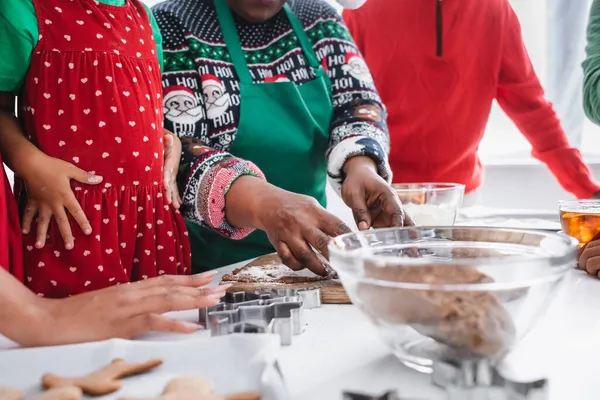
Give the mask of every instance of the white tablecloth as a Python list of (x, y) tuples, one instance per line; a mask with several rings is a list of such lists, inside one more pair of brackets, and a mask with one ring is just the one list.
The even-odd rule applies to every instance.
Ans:
[[(295, 337), (292, 345), (281, 349), (280, 364), (294, 400), (340, 399), (342, 390), (356, 390), (377, 393), (390, 389), (398, 389), (401, 395), (413, 398), (432, 400), (444, 399), (443, 393), (429, 384), (428, 376), (414, 372), (402, 366), (389, 352), (379, 340), (374, 329), (353, 305), (326, 305), (321, 308), (307, 312), (307, 325), (305, 333)], [(572, 271), (566, 289), (560, 294), (547, 314), (511, 357), (509, 365), (515, 377), (524, 378), (550, 377), (550, 400), (597, 400), (600, 396), (600, 389), (595, 382), (600, 365), (600, 282), (578, 271)], [(208, 332), (199, 332), (193, 335), (151, 334), (139, 340), (161, 341), (190, 340), (199, 336), (207, 336)], [(173, 313), (178, 318), (193, 321), (197, 319), (197, 312)], [(219, 270), (223, 274), (239, 265)], [(8, 342), (0, 340), (0, 348), (8, 346)], [(213, 283), (220, 280), (219, 274)]]

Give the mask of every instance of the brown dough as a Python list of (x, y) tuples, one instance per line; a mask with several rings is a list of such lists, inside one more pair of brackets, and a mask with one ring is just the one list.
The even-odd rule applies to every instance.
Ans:
[(115, 359), (108, 365), (99, 370), (84, 376), (72, 378), (66, 378), (57, 376), (53, 374), (47, 374), (42, 377), (42, 386), (47, 389), (65, 386), (76, 386), (82, 389), (84, 393), (93, 396), (99, 396), (112, 393), (120, 389), (123, 383), (120, 379), (146, 372), (162, 364), (162, 360), (158, 359), (151, 360), (143, 363), (128, 363), (124, 360), (120, 359)]
[[(449, 346), (458, 353), (480, 356), (497, 355), (507, 350), (512, 344), (515, 338), (515, 328), (510, 315), (495, 295), (488, 292), (464, 291), (420, 290), (391, 288), (362, 283), (358, 287), (362, 308), (371, 315), (389, 323), (410, 325), (419, 332)], [(463, 284), (488, 283), (492, 281), (490, 277), (479, 272), (475, 268), (466, 266), (389, 266), (379, 267), (372, 265), (366, 266), (365, 277), (395, 282), (434, 284)]]
[(0, 400), (20, 400), (24, 399), (24, 393), (20, 390), (8, 387), (0, 386)]
[(35, 400), (79, 400), (83, 398), (83, 392), (80, 387), (72, 386), (65, 386), (63, 387), (58, 387), (44, 392), (36, 397), (35, 396)]
[(241, 292), (252, 292), (264, 290), (308, 289), (317, 288), (321, 289), (321, 300), (323, 304), (350, 304), (351, 302), (344, 288), (333, 271), (324, 257), (317, 253), (317, 257), (320, 259), (329, 275), (326, 277), (297, 275), (291, 269), (289, 275), (276, 278), (261, 278), (240, 274), (246, 269), (252, 267), (261, 267), (264, 271), (275, 270), (279, 270), (282, 262), (277, 254), (271, 254), (260, 257), (240, 268), (235, 270), (230, 274), (223, 275), (221, 283), (233, 284), (227, 291), (230, 293)]

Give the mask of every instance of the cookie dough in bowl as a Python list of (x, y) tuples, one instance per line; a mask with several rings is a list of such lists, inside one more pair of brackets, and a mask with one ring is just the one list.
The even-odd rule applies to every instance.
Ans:
[(490, 228), (448, 227), (408, 227), (376, 230), (344, 235), (334, 239), (330, 246), (330, 260), (353, 303), (366, 314), (395, 355), (407, 365), (424, 372), (430, 372), (431, 365), (436, 360), (459, 362), (465, 360), (487, 359), (494, 363), (506, 356), (530, 329), (552, 300), (564, 279), (568, 270), (574, 266), (577, 243), (569, 238), (552, 233)]

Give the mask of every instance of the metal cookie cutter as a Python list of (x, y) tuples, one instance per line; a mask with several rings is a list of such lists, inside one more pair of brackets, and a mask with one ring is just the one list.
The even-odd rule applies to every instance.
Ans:
[(517, 382), (503, 377), (496, 368), (492, 366), (485, 360), (466, 362), (458, 363), (436, 361), (433, 365), (432, 380), (434, 384), (445, 389), (448, 400), (544, 400), (548, 398), (548, 381), (544, 379), (530, 382)]
[(380, 396), (375, 396), (369, 395), (350, 392), (344, 392), (342, 399), (345, 400), (401, 400), (396, 391), (390, 391)]
[(219, 336), (234, 333), (276, 333), (280, 335), (282, 345), (290, 345), (292, 341), (292, 336), (301, 334), (304, 329), (304, 310), (321, 306), (320, 295), (320, 289), (313, 289), (299, 290), (291, 289), (289, 290), (272, 290), (256, 292), (227, 293), (217, 305), (200, 310), (199, 322), (211, 331), (211, 336)]

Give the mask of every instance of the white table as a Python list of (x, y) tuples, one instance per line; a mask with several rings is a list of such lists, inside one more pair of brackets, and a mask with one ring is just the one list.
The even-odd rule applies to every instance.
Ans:
[[(326, 305), (321, 308), (307, 312), (307, 325), (305, 333), (295, 337), (292, 346), (282, 348), (280, 359), (283, 372), (294, 400), (340, 399), (342, 390), (356, 390), (377, 393), (390, 389), (398, 389), (403, 396), (420, 399), (433, 400), (443, 399), (443, 392), (429, 384), (428, 376), (417, 373), (405, 368), (393, 357), (379, 340), (374, 329), (353, 305)], [(589, 277), (579, 271), (572, 271), (566, 288), (555, 301), (549, 312), (511, 357), (514, 376), (525, 379), (546, 376), (550, 378), (550, 400), (597, 400), (600, 396), (600, 390), (594, 382), (600, 369), (600, 281)], [(152, 334), (140, 339), (158, 341), (187, 340), (199, 336), (207, 336), (208, 332), (199, 332), (193, 335)], [(173, 313), (178, 318), (193, 321), (197, 321), (197, 312)], [(234, 265), (221, 269), (214, 282), (219, 282), (221, 274), (239, 266)], [(8, 343), (0, 340), (0, 349)]]

